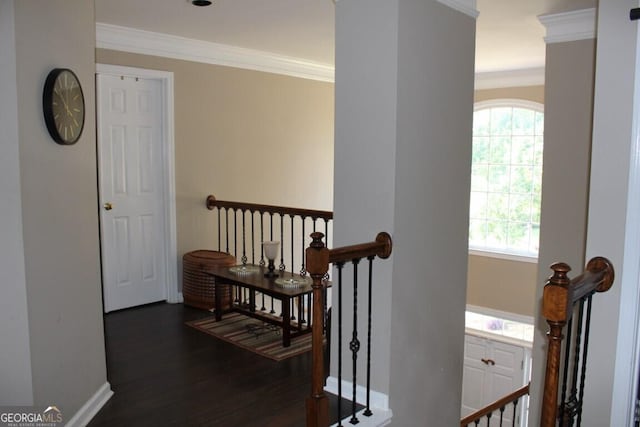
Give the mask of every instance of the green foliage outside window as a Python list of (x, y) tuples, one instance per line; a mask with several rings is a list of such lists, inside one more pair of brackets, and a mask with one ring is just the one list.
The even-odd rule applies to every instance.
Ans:
[(516, 106), (496, 106), (477, 110), (474, 114), (473, 131), (473, 146), (471, 180), (469, 242), (470, 248), (531, 256), (537, 256), (539, 239), (542, 169), (544, 113), (534, 109)]

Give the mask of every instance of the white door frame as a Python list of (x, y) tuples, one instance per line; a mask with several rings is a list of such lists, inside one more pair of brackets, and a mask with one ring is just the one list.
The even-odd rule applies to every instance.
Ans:
[[(635, 399), (638, 395), (638, 381), (640, 373), (640, 292), (638, 285), (640, 281), (640, 31), (638, 31), (635, 40), (636, 61), (633, 85), (633, 111), (630, 147), (630, 160), (627, 202), (627, 211), (625, 241), (622, 265), (616, 267), (620, 273), (617, 286), (621, 287), (619, 318), (614, 385), (612, 398), (611, 421), (617, 425), (633, 425), (636, 414)], [(628, 351), (629, 342), (633, 342), (632, 351)], [(631, 25), (639, 25), (636, 21)]]
[(164, 230), (168, 240), (164, 251), (165, 275), (167, 302), (172, 303), (183, 302), (178, 290), (177, 269), (176, 207), (175, 186), (175, 166), (174, 117), (174, 77), (172, 72), (136, 68), (116, 65), (102, 64), (96, 64), (96, 72), (100, 74), (136, 77), (160, 80), (162, 89), (161, 97), (162, 103), (162, 182), (161, 190), (165, 199), (164, 212), (165, 219)]

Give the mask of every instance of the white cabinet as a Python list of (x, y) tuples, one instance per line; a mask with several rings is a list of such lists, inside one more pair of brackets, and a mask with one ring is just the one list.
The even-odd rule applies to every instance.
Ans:
[[(465, 338), (462, 401), (462, 418), (511, 393), (526, 384), (528, 376), (528, 350), (523, 346), (467, 334)], [(513, 405), (508, 405), (503, 415), (503, 425), (510, 425), (513, 417)], [(493, 416), (492, 420), (501, 417), (498, 411)], [(519, 414), (524, 402), (519, 402), (518, 411)], [(520, 417), (516, 416), (516, 425), (520, 426)], [(487, 425), (485, 420), (479, 425)]]

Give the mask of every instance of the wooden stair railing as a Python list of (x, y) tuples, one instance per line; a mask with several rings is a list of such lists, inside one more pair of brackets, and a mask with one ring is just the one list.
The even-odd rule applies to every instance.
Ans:
[(517, 415), (518, 404), (521, 398), (529, 394), (529, 383), (514, 392), (497, 400), (489, 405), (461, 419), (460, 426), (462, 427), (466, 427), (472, 423), (477, 426), (481, 419), (486, 417), (488, 426), (495, 411), (499, 411), (499, 422), (498, 426), (502, 426), (504, 413), (509, 404), (513, 404), (512, 425), (516, 425), (515, 422)]
[[(369, 296), (367, 350), (367, 405), (364, 415), (369, 417), (372, 413), (369, 404), (370, 377), (371, 337), (371, 305), (372, 263), (375, 257), (384, 259), (390, 257), (392, 250), (392, 243), (391, 236), (385, 232), (378, 233), (374, 242), (336, 248), (331, 250), (326, 247), (322, 240), (324, 234), (317, 232), (311, 233), (312, 241), (306, 251), (307, 269), (313, 281), (313, 292), (312, 351), (312, 387), (311, 394), (306, 401), (306, 427), (327, 427), (329, 423), (329, 409), (328, 398), (324, 392), (324, 363), (323, 344), (324, 328), (322, 303), (325, 299), (325, 279), (331, 263), (335, 264), (338, 268), (339, 279), (337, 284), (333, 280), (333, 289), (339, 293), (338, 321), (339, 337), (341, 336), (342, 265), (347, 262), (352, 262), (354, 266), (354, 328), (351, 341), (349, 345), (353, 355), (353, 381), (352, 418), (350, 422), (355, 425), (358, 421), (355, 412), (356, 405), (355, 397), (357, 351), (361, 348), (357, 333), (357, 271), (356, 267), (360, 260), (366, 258), (369, 262)], [(341, 340), (338, 339), (338, 356), (339, 372), (341, 364)], [(341, 392), (338, 392), (338, 419), (341, 419)], [(338, 387), (340, 391), (341, 384), (341, 372), (338, 376)], [(341, 426), (341, 420), (337, 424)]]
[[(542, 314), (549, 325), (547, 357), (540, 426), (545, 427), (580, 425), (582, 416), (583, 396), (585, 384), (592, 302), (592, 296), (597, 292), (605, 292), (611, 288), (614, 280), (614, 269), (610, 261), (602, 257), (595, 257), (588, 262), (584, 272), (572, 280), (566, 275), (571, 269), (566, 263), (555, 263), (550, 267), (554, 272), (544, 287)], [(567, 338), (563, 347), (564, 333), (565, 329)], [(561, 357), (564, 348), (563, 364), (561, 367)], [(561, 371), (563, 378), (562, 385), (559, 381)]]
[[(206, 208), (217, 213), (217, 251), (232, 254), (238, 263), (264, 266), (266, 262), (262, 242), (279, 240), (279, 260), (276, 260), (276, 268), (280, 271), (287, 271), (307, 276), (306, 261), (306, 249), (310, 240), (308, 232), (321, 230), (329, 237), (332, 233), (333, 212), (328, 211), (232, 201), (217, 200), (212, 194), (206, 197)], [(260, 311), (276, 314), (277, 305), (274, 309), (274, 299), (261, 293), (258, 298), (261, 303)], [(300, 298), (296, 305), (302, 308), (303, 315), (312, 302), (309, 296), (305, 301)], [(247, 299), (237, 287), (234, 291), (234, 303), (240, 303)], [(291, 320), (296, 320), (296, 314), (292, 304)], [(300, 323), (306, 323), (305, 318), (299, 318)]]
[(300, 250), (300, 275), (306, 275), (305, 261), (305, 251), (308, 240), (306, 227), (311, 227), (312, 231), (317, 231), (319, 221), (326, 236), (331, 235), (330, 226), (333, 219), (333, 212), (328, 211), (230, 201), (217, 200), (212, 194), (206, 197), (206, 209), (217, 211), (217, 242), (218, 250), (233, 254), (243, 264), (247, 263), (264, 265), (265, 261), (260, 243), (266, 240), (280, 240), (280, 261), (279, 270), (290, 268), (291, 273), (298, 268), (296, 260), (296, 249)]

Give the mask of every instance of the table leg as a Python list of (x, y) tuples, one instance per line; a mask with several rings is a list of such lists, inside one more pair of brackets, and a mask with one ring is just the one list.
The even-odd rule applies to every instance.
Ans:
[(291, 336), (290, 338), (291, 333), (290, 328), (291, 324), (290, 313), (291, 309), (290, 308), (291, 299), (287, 297), (282, 299), (282, 314), (283, 320), (282, 318), (283, 341), (283, 347), (289, 347), (291, 343)]
[(222, 319), (222, 294), (221, 287), (220, 285), (219, 287), (217, 283), (214, 283), (214, 287), (215, 301), (214, 305), (215, 307), (215, 317), (216, 321), (221, 321)]
[(251, 312), (255, 312), (255, 306), (256, 308), (255, 299), (255, 290), (251, 289), (249, 291), (249, 309)]

